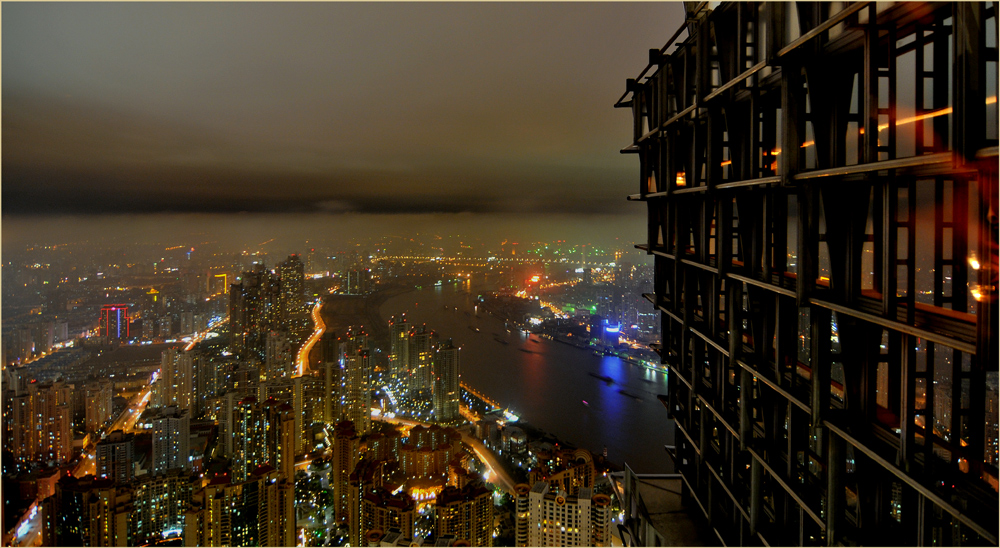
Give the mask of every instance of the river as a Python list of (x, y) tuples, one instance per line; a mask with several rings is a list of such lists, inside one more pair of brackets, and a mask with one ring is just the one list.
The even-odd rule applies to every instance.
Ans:
[[(599, 454), (607, 446), (608, 458), (619, 465), (624, 462), (638, 473), (668, 473), (674, 470), (662, 446), (673, 444), (673, 433), (666, 410), (656, 397), (667, 390), (665, 374), (626, 362), (616, 357), (598, 356), (589, 351), (521, 332), (512, 326), (508, 333), (503, 321), (476, 307), (477, 292), (468, 282), (425, 288), (389, 298), (379, 310), (386, 321), (392, 316), (405, 313), (409, 322), (418, 325), (424, 323), (443, 339), (451, 338), (460, 349), (460, 372), (463, 383), (508, 407), (524, 421), (567, 442)], [(610, 383), (590, 374), (613, 379)]]

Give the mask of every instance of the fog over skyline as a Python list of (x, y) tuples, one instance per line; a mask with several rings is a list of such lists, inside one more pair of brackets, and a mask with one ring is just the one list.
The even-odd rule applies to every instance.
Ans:
[[(2, 27), (3, 243), (51, 232), (99, 233), (118, 221), (121, 231), (183, 229), (221, 214), (250, 213), (213, 220), (216, 226), (255, 231), (262, 222), (327, 229), (426, 225), (425, 230), (546, 226), (579, 221), (582, 233), (642, 226), (640, 208), (624, 199), (634, 188), (635, 158), (618, 153), (631, 139), (630, 112), (611, 108), (630, 76), (646, 62), (647, 51), (681, 23), (684, 8), (678, 3), (148, 3), (27, 3), (5, 5)], [(141, 217), (151, 213), (196, 214)]]

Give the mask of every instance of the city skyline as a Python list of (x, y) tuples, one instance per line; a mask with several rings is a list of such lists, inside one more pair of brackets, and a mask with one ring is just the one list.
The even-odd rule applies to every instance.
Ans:
[(312, 546), (988, 545), (995, 544), (1000, 452), (997, 357), (997, 4), (983, 3), (686, 2), (681, 3), (12, 3), (3, 26), (3, 84), (2, 335), (3, 545)]

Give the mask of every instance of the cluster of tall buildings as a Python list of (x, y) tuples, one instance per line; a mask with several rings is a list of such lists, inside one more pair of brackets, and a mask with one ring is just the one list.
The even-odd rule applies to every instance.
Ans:
[(11, 435), (8, 439), (8, 446), (13, 455), (15, 462), (24, 467), (31, 464), (56, 465), (69, 461), (73, 453), (73, 440), (71, 396), (71, 387), (61, 380), (52, 382), (31, 382), (6, 391), (5, 425)]
[(580, 449), (572, 451), (556, 451), (543, 457), (539, 466), (532, 469), (529, 475), (529, 483), (515, 485), (515, 500), (516, 546), (611, 546), (612, 513), (610, 496), (595, 492), (595, 469), (592, 456), (588, 451)]
[(271, 378), (291, 376), (292, 356), (288, 348), (301, 342), (310, 329), (308, 312), (304, 308), (304, 267), (298, 255), (291, 255), (273, 271), (268, 271), (262, 263), (255, 264), (252, 270), (243, 273), (238, 282), (231, 285), (229, 292), (230, 331), (232, 335), (231, 352), (247, 362), (267, 365), (266, 377)]
[(148, 427), (144, 433), (111, 432), (95, 446), (96, 473), (82, 477), (66, 476), (56, 483), (53, 495), (42, 501), (43, 543), (54, 545), (132, 546), (170, 539), (192, 546), (294, 546), (294, 419), (291, 406), (273, 399), (258, 403), (252, 395), (241, 399), (234, 410), (233, 443), (219, 443), (215, 452), (218, 457), (210, 466), (194, 465), (193, 429), (189, 409), (173, 406), (148, 409), (141, 421)]
[(428, 330), (425, 325), (415, 326), (407, 321), (405, 315), (390, 319), (390, 345), (388, 359), (388, 375), (386, 385), (395, 391), (398, 404), (403, 411), (421, 419), (444, 424), (454, 424), (461, 420), (459, 412), (460, 382), (460, 348), (454, 346), (451, 339), (439, 341), (435, 333)]
[[(435, 545), (493, 546), (494, 512), (493, 492), (475, 475), (469, 473), (470, 459), (463, 447), (460, 434), (452, 428), (434, 425), (428, 428), (417, 426), (405, 432), (397, 427), (385, 427), (379, 432), (361, 436), (350, 421), (343, 421), (334, 427), (329, 481), (333, 496), (333, 514), (336, 522), (346, 530), (349, 545), (383, 545), (388, 539), (428, 544), (433, 537)], [(421, 516), (429, 516), (423, 525)]]

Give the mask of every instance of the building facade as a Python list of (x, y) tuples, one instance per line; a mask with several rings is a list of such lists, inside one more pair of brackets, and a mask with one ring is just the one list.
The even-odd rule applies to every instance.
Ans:
[(647, 241), (637, 246), (655, 257), (653, 291), (645, 296), (661, 311), (662, 344), (655, 347), (669, 371), (669, 394), (661, 398), (676, 428), (676, 445), (668, 451), (683, 479), (690, 506), (705, 515), (724, 544), (833, 545), (839, 543), (937, 545), (998, 542), (997, 364), (997, 8), (988, 3), (686, 3), (687, 20), (663, 48), (650, 51), (650, 63), (615, 105), (633, 111), (633, 142), (621, 151), (640, 158), (639, 189), (628, 199), (645, 203), (648, 215)]
[(547, 482), (538, 481), (529, 489), (526, 484), (515, 485), (517, 520), (517, 533), (516, 542), (518, 546), (611, 546), (611, 512), (610, 497), (603, 494), (594, 494), (591, 488), (581, 488), (577, 495), (551, 490)]

